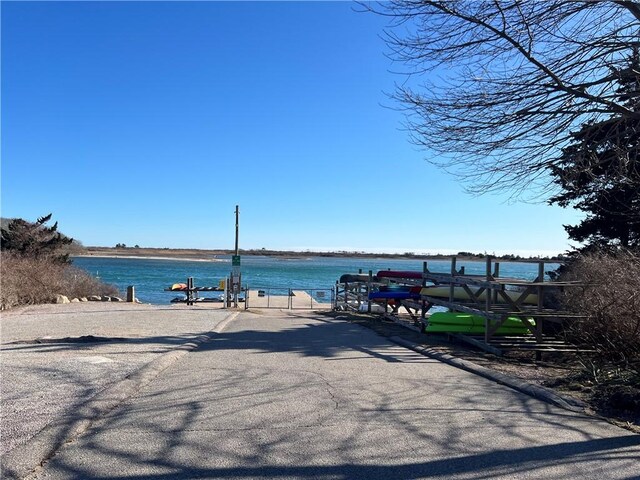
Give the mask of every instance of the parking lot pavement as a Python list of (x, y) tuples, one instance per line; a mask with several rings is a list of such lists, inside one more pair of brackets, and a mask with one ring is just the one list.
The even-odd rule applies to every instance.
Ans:
[(145, 478), (162, 479), (191, 478), (401, 479), (410, 478), (484, 479), (488, 478), (623, 479), (640, 477), (640, 436), (586, 415), (557, 408), (487, 379), (408, 350), (358, 325), (308, 312), (271, 312), (260, 314), (242, 313), (223, 331), (177, 361), (133, 397), (97, 421), (84, 435), (63, 447), (34, 477), (45, 479), (92, 478)]
[(5, 454), (26, 443), (45, 427), (70, 415), (81, 405), (109, 386), (129, 376), (157, 357), (211, 330), (228, 315), (227, 311), (202, 307), (169, 306), (165, 307), (120, 303), (105, 303), (91, 302), (60, 305), (42, 305), (2, 313), (0, 323), (1, 333), (0, 360), (2, 379), (0, 422), (0, 454)]

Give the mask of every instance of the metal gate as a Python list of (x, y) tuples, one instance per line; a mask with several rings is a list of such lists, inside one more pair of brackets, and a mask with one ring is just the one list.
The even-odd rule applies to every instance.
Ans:
[(335, 299), (335, 291), (331, 288), (320, 289), (314, 288), (266, 287), (251, 287), (246, 290), (245, 309), (254, 308), (270, 308), (279, 309), (330, 310), (334, 307)]

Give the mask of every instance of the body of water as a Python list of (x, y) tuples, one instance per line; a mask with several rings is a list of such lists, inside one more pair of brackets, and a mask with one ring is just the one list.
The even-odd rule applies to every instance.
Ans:
[[(185, 283), (188, 277), (194, 277), (195, 286), (217, 286), (220, 280), (228, 276), (231, 270), (231, 256), (219, 256), (213, 261), (199, 261), (123, 258), (73, 257), (73, 264), (105, 282), (114, 285), (124, 294), (128, 285), (136, 286), (136, 295), (142, 302), (156, 304), (168, 304), (176, 293), (162, 291), (175, 283)], [(357, 273), (360, 268), (366, 274), (370, 269), (375, 273), (381, 269), (422, 271), (422, 260), (337, 257), (298, 257), (242, 256), (242, 283), (253, 289), (263, 288), (324, 289), (332, 288), (343, 273)], [(537, 276), (537, 263), (500, 263), (500, 276), (532, 280)], [(482, 261), (458, 261), (457, 268), (464, 266), (467, 274), (484, 274), (486, 266)], [(450, 269), (450, 260), (429, 260), (428, 264), (430, 271), (448, 273)], [(545, 264), (545, 272), (557, 268), (558, 264)]]

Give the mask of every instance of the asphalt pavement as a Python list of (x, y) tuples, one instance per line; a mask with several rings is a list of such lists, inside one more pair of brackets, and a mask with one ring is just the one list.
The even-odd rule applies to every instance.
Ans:
[(141, 383), (155, 373), (158, 368), (151, 368), (144, 378), (124, 383), (152, 362), (182, 346), (188, 345), (215, 328), (229, 316), (229, 312), (211, 309), (92, 302), (61, 305), (40, 305), (2, 313), (0, 356), (1, 373), (0, 446), (1, 464), (3, 477), (14, 467), (21, 473), (36, 465), (60, 444), (66, 441), (82, 413), (89, 421), (95, 412), (82, 412), (88, 402), (117, 385), (120, 390), (113, 396), (112, 405), (132, 394)]
[(244, 312), (202, 341), (198, 347), (181, 356), (128, 399), (101, 415), (85, 431), (63, 447), (29, 478), (43, 479), (95, 478), (150, 479), (203, 478), (266, 479), (379, 479), (430, 478), (481, 479), (490, 478), (617, 479), (640, 478), (640, 436), (592, 417), (558, 408), (502, 385), (399, 346), (363, 327), (319, 314), (270, 311), (260, 314)]

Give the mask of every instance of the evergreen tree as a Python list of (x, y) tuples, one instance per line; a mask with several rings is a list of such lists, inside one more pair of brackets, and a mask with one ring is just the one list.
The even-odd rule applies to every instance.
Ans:
[(52, 215), (50, 214), (43, 217), (38, 218), (36, 222), (30, 222), (23, 219), (14, 219), (9, 222), (7, 228), (1, 228), (1, 247), (2, 251), (10, 251), (26, 257), (38, 258), (47, 257), (57, 263), (71, 263), (69, 259), (69, 254), (66, 247), (72, 243), (73, 239), (66, 236), (58, 231), (58, 223), (56, 222), (51, 226), (45, 225), (51, 219)]
[[(572, 135), (574, 142), (564, 149), (559, 161), (550, 167), (554, 183), (560, 187), (561, 192), (550, 199), (549, 203), (565, 207), (572, 206), (586, 213), (586, 218), (576, 225), (564, 225), (570, 238), (585, 243), (585, 248), (605, 248), (609, 247), (640, 248), (640, 160), (638, 156), (640, 148), (640, 121), (634, 118), (615, 115), (604, 121), (588, 123)], [(640, 60), (637, 48), (625, 67), (613, 71), (620, 85), (615, 96), (631, 110), (640, 113)]]

